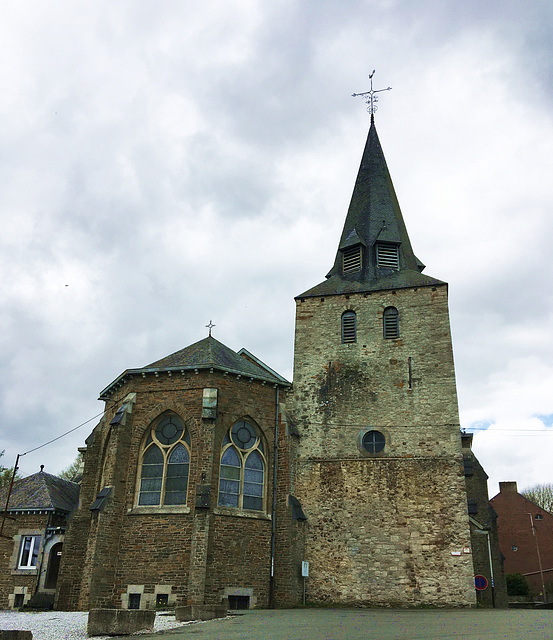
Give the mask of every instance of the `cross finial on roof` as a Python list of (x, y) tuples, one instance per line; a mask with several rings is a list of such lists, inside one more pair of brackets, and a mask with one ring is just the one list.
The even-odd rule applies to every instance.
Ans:
[(372, 79), (376, 70), (374, 70), (369, 76), (371, 86), (370, 90), (362, 93), (356, 93), (352, 94), (352, 97), (356, 97), (360, 96), (364, 98), (368, 106), (367, 109), (371, 114), (371, 122), (374, 118), (374, 114), (378, 108), (376, 105), (378, 98), (375, 94), (383, 91), (387, 91), (391, 90), (391, 86), (384, 89), (376, 90), (373, 89), (373, 83)]
[(211, 337), (212, 333), (212, 328), (216, 326), (217, 325), (213, 324), (211, 318), (209, 322), (209, 324), (205, 327), (209, 329), (209, 337)]

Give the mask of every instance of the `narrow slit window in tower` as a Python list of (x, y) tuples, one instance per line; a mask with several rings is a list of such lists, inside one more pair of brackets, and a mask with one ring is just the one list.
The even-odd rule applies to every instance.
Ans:
[(356, 316), (355, 312), (351, 311), (347, 311), (342, 314), (342, 343), (356, 343)]
[(399, 319), (398, 310), (394, 307), (388, 307), (384, 310), (383, 317), (383, 337), (386, 339), (394, 339), (399, 337)]

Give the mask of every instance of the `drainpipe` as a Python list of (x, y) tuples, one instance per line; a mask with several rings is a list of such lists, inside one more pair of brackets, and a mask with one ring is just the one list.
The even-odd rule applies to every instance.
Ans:
[(274, 597), (274, 569), (275, 557), (276, 535), (276, 505), (277, 483), (278, 446), (278, 431), (279, 409), (279, 386), (276, 384), (275, 415), (274, 452), (273, 453), (273, 481), (272, 504), (272, 518), (271, 541), (271, 556), (270, 573), (269, 596), (269, 604), (270, 608), (275, 608)]

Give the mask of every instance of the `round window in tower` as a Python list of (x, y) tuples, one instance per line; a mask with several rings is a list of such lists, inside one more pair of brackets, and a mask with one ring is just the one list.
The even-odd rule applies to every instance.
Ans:
[(368, 453), (373, 454), (381, 452), (384, 449), (386, 442), (385, 436), (379, 431), (375, 430), (369, 430), (364, 433), (361, 441), (363, 449)]

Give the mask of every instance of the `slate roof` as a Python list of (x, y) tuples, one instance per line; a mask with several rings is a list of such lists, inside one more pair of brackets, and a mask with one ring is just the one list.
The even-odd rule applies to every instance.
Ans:
[[(51, 511), (69, 513), (76, 507), (78, 503), (80, 486), (75, 483), (41, 471), (37, 473), (15, 481), (13, 485), (8, 508), (9, 511)], [(5, 487), (0, 492), (0, 509), (4, 508), (9, 488)]]
[[(371, 123), (347, 215), (338, 247), (335, 262), (325, 281), (303, 293), (296, 298), (369, 291), (386, 290), (402, 288), (445, 284), (441, 281), (422, 274), (424, 266), (414, 255), (387, 165), (374, 124), (374, 118), (371, 118)], [(387, 242), (399, 246), (399, 270), (377, 268), (375, 246), (377, 242)], [(363, 261), (361, 271), (346, 274), (342, 274), (342, 250), (360, 244), (363, 248)]]
[(290, 386), (292, 384), (243, 348), (237, 353), (211, 336), (209, 336), (185, 348), (152, 363), (143, 368), (127, 370), (101, 392), (100, 399), (107, 399), (113, 390), (131, 375), (153, 374), (161, 372), (177, 372), (201, 369), (213, 369), (284, 386)]

